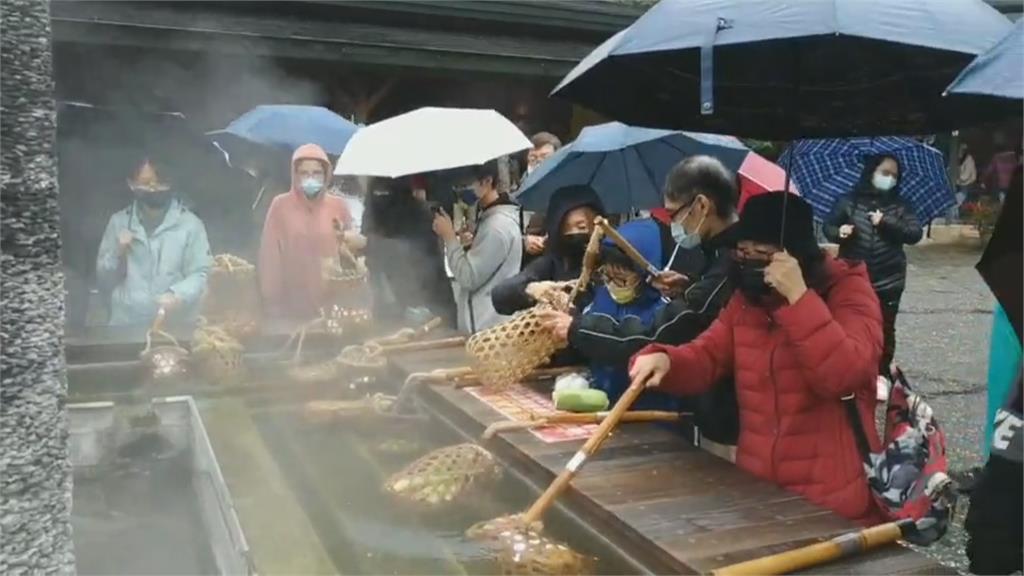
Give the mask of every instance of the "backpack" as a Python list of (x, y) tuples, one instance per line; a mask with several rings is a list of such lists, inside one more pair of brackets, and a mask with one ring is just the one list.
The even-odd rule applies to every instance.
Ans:
[(916, 521), (917, 529), (905, 535), (906, 541), (925, 546), (939, 540), (945, 533), (956, 502), (956, 496), (949, 476), (945, 436), (929, 405), (912, 390), (903, 372), (894, 365), (891, 370), (893, 383), (887, 400), (885, 429), (881, 453), (872, 453), (852, 394), (843, 399), (862, 459), (870, 490), (875, 500), (891, 520), (911, 519)]

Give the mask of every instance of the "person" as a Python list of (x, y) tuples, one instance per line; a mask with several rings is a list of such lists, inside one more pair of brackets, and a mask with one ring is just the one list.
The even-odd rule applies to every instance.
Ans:
[(1002, 202), (1006, 193), (1010, 188), (1010, 181), (1015, 168), (1020, 164), (1021, 146), (1019, 143), (1016, 151), (1005, 150), (994, 155), (987, 166), (982, 177), (982, 183), (988, 193)]
[(523, 249), (519, 220), (519, 207), (506, 195), (498, 191), (498, 161), (492, 161), (473, 167), (470, 186), (477, 205), (476, 229), (469, 247), (463, 247), (450, 217), (442, 210), (435, 215), (432, 229), (444, 243), (446, 263), (453, 277), (459, 329), (470, 334), (490, 327), (508, 318), (496, 312), (491, 300), (491, 292), (502, 282), (520, 271)]
[[(667, 175), (663, 199), (666, 210), (665, 220), (651, 219), (658, 232), (663, 273), (650, 282), (671, 300), (658, 312), (650, 325), (603, 315), (585, 315), (576, 317), (552, 311), (543, 312), (545, 327), (591, 361), (614, 366), (625, 366), (632, 355), (650, 343), (682, 344), (693, 339), (710, 325), (730, 297), (733, 287), (729, 276), (737, 200), (736, 179), (717, 159), (707, 156), (693, 156), (680, 161)], [(734, 445), (738, 434), (738, 417), (734, 388), (730, 379), (726, 378), (709, 393), (688, 399), (680, 407), (695, 414), (682, 432), (696, 441), (710, 440), (704, 445), (717, 450), (715, 444)]]
[(344, 199), (325, 193), (331, 178), (331, 165), (325, 152), (316, 144), (306, 144), (296, 149), (292, 157), (291, 186), (290, 191), (275, 196), (268, 211), (261, 238), (258, 265), (258, 271), (265, 314), (273, 321), (291, 323), (307, 321), (317, 316), (327, 297), (323, 275), (323, 259), (336, 258), (338, 247), (336, 224), (347, 230), (352, 222)]
[[(549, 240), (542, 255), (525, 266), (521, 272), (497, 285), (491, 295), (494, 308), (499, 314), (509, 315), (534, 305), (541, 294), (561, 283), (579, 278), (584, 253), (594, 228), (594, 217), (604, 214), (603, 206), (595, 191), (590, 186), (565, 186), (555, 191), (549, 202), (547, 224), (547, 236)], [(581, 308), (586, 305), (586, 301), (580, 301), (576, 304)], [(586, 298), (590, 292), (580, 293), (581, 298)]]
[[(528, 265), (534, 258), (538, 257), (544, 252), (546, 239), (545, 231), (547, 228), (544, 223), (545, 218), (543, 213), (529, 213), (523, 212), (523, 219), (527, 222), (524, 228), (524, 246), (525, 250), (524, 265)], [(532, 147), (527, 154), (527, 163), (525, 172), (523, 176), (523, 180), (548, 158), (562, 147), (562, 141), (552, 133), (542, 131), (535, 134), (530, 138)]]
[(891, 156), (882, 155), (868, 159), (852, 193), (839, 199), (835, 204), (823, 227), (823, 233), (830, 242), (839, 244), (839, 257), (863, 261), (866, 265), (871, 281), (882, 307), (884, 347), (878, 370), (878, 396), (880, 400), (888, 397), (890, 367), (895, 353), (895, 322), (906, 281), (907, 261), (903, 246), (915, 244), (921, 240), (924, 231), (913, 211), (900, 196), (901, 168), (897, 159)]
[(977, 179), (977, 172), (975, 160), (966, 142), (962, 142), (959, 146), (959, 166), (956, 187), (955, 199), (956, 203), (950, 210), (950, 220), (954, 221), (959, 219), (959, 212), (960, 208), (970, 195)]
[(110, 326), (151, 324), (161, 308), (167, 313), (168, 320), (176, 323), (189, 324), (197, 318), (201, 298), (212, 261), (206, 230), (201, 220), (186, 208), (176, 195), (172, 183), (165, 175), (166, 170), (153, 159), (145, 159), (127, 184), (134, 198), (130, 206), (110, 216), (99, 247), (97, 259), (97, 278), (100, 289), (110, 295)]
[[(659, 291), (649, 283), (644, 281), (647, 271), (642, 269), (617, 247), (611, 239), (606, 238), (602, 241), (601, 264), (597, 275), (604, 281), (595, 288), (592, 302), (582, 312), (582, 318), (598, 316), (618, 322), (628, 322), (637, 327), (648, 327), (652, 325), (658, 312), (665, 304)], [(648, 219), (624, 223), (617, 231), (649, 261), (661, 261), (660, 239), (656, 224)], [(610, 365), (601, 359), (591, 358), (590, 369), (594, 387), (607, 392), (610, 402), (615, 403), (625, 390), (629, 382), (625, 363)], [(656, 391), (645, 391), (633, 404), (632, 409), (679, 410), (679, 402), (675, 397)]]
[(413, 180), (409, 178), (391, 179), (378, 178), (373, 181), (373, 191), (369, 197), (362, 228), (366, 235), (366, 263), (374, 293), (374, 317), (404, 320), (415, 315), (414, 311), (427, 309), (427, 315), (441, 317), (447, 327), (454, 327), (456, 322), (456, 310), (451, 287), (444, 268), (443, 254), (432, 230), (432, 214), (426, 203), (416, 197)]
[(651, 344), (634, 356), (630, 369), (631, 385), (644, 385), (680, 395), (702, 393), (727, 374), (734, 375), (739, 404), (740, 428), (735, 464), (753, 475), (775, 483), (846, 518), (869, 525), (886, 519), (870, 492), (854, 432), (843, 398), (853, 398), (872, 452), (881, 450), (874, 419), (876, 370), (882, 347), (881, 311), (864, 265), (830, 257), (816, 245), (811, 206), (795, 194), (776, 192), (750, 198), (739, 221), (732, 272), (737, 288), (719, 317), (695, 341), (679, 346)]

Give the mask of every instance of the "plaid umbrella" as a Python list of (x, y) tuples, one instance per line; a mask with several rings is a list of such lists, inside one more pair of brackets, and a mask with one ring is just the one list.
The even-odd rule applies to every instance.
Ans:
[(866, 157), (883, 154), (892, 155), (899, 161), (901, 171), (899, 191), (901, 195), (923, 223), (943, 213), (955, 203), (943, 156), (938, 150), (910, 138), (898, 137), (872, 137), (874, 138), (818, 139), (797, 141), (785, 151), (779, 161), (780, 166), (789, 167), (790, 154), (795, 154), (792, 160), (792, 177), (804, 197), (813, 207), (817, 217), (823, 219), (828, 215), (837, 199), (850, 193), (860, 178)]

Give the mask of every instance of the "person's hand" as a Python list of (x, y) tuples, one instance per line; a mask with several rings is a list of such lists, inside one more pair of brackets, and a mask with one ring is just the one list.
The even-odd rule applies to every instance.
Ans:
[(765, 282), (792, 304), (799, 300), (807, 290), (799, 263), (795, 258), (785, 252), (777, 252), (772, 257), (772, 261), (765, 269), (764, 274)]
[(159, 307), (166, 311), (170, 311), (177, 307), (181, 302), (179, 298), (171, 292), (166, 292), (157, 297), (156, 301)]
[(533, 255), (537, 255), (542, 253), (545, 247), (546, 239), (544, 236), (532, 235), (527, 235), (525, 238), (525, 247), (528, 254)]
[(358, 253), (365, 249), (367, 242), (366, 238), (359, 233), (353, 230), (347, 230), (342, 233), (342, 242), (352, 251)]
[(435, 215), (433, 223), (433, 231), (443, 240), (447, 243), (455, 241), (457, 237), (453, 223), (450, 217), (443, 210), (439, 210)]
[(459, 242), (465, 247), (471, 246), (474, 238), (474, 234), (468, 229), (464, 229), (458, 233)]
[(121, 230), (118, 235), (118, 249), (121, 254), (127, 253), (134, 239), (134, 234), (129, 230)]
[(669, 372), (671, 365), (670, 359), (667, 354), (661, 352), (657, 353), (647, 354), (636, 357), (629, 368), (629, 374), (631, 381), (630, 386), (641, 385), (647, 387), (655, 387), (660, 385), (663, 378)]
[(537, 311), (542, 328), (547, 330), (561, 343), (566, 343), (568, 340), (568, 334), (573, 319), (571, 315), (567, 313), (555, 310), (546, 309)]
[(687, 276), (672, 270), (665, 270), (660, 272), (651, 279), (651, 285), (659, 291), (664, 296), (668, 298), (674, 298), (680, 295), (685, 289), (689, 285), (690, 281)]
[(883, 217), (883, 213), (877, 209), (869, 213), (869, 217), (871, 222), (873, 226), (878, 226), (881, 221)]
[(854, 226), (850, 224), (844, 224), (839, 227), (839, 239), (845, 239), (849, 237), (853, 234), (854, 230)]

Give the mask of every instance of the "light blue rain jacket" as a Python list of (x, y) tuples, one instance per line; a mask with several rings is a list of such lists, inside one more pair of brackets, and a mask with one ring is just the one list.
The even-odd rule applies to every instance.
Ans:
[[(101, 242), (97, 259), (97, 280), (102, 291), (111, 293), (109, 325), (144, 325), (152, 322), (157, 312), (157, 297), (170, 291), (183, 302), (168, 318), (177, 321), (194, 321), (198, 314), (200, 300), (205, 289), (207, 275), (212, 262), (206, 231), (202, 221), (175, 199), (168, 208), (162, 223), (149, 235), (140, 221), (136, 209), (135, 203), (111, 216)], [(118, 256), (118, 234), (127, 229), (133, 233), (134, 239), (124, 259)]]

